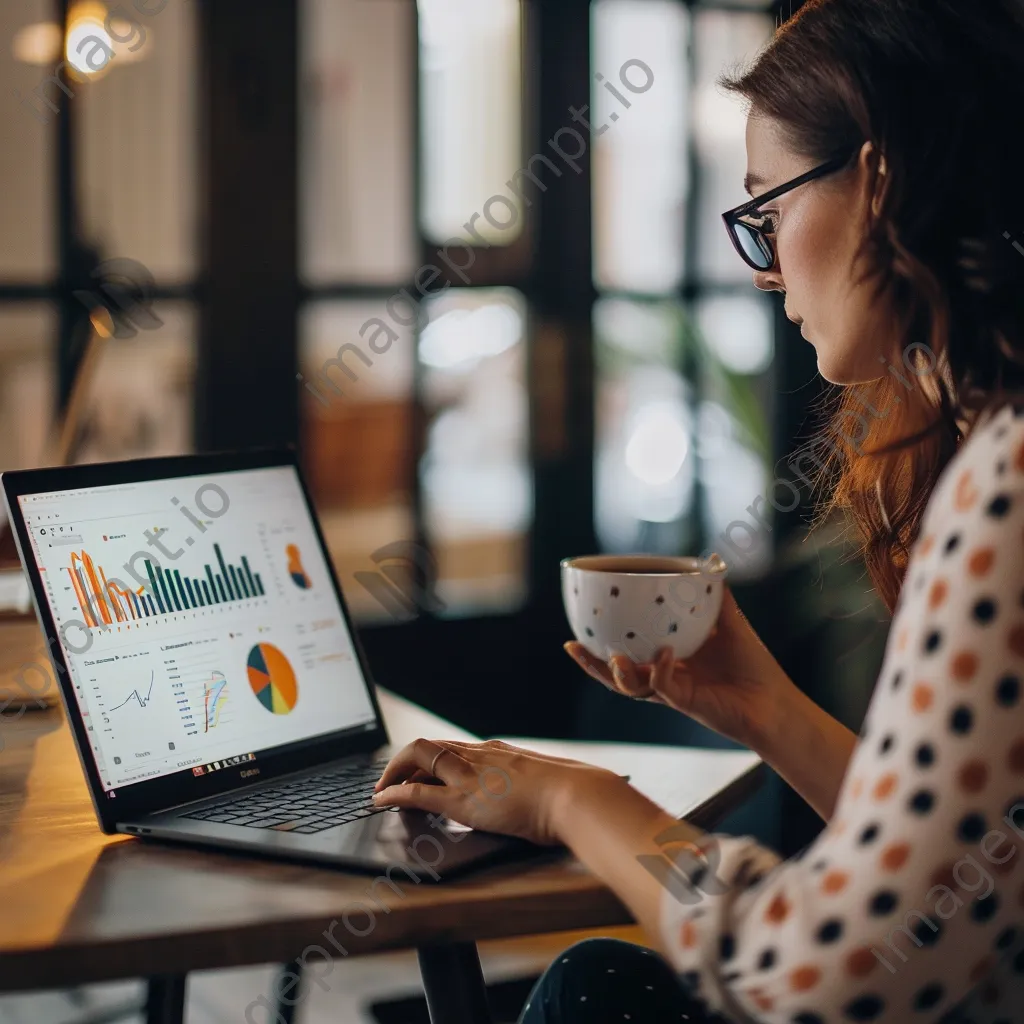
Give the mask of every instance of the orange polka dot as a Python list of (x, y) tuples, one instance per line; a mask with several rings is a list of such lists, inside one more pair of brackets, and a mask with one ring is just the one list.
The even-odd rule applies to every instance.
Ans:
[(863, 778), (857, 778), (852, 782), (850, 795), (852, 799), (858, 799), (863, 791)]
[(793, 991), (800, 992), (804, 992), (814, 987), (819, 981), (821, 976), (821, 972), (817, 967), (806, 965), (793, 970), (790, 975), (790, 986)]
[(973, 651), (961, 651), (956, 654), (952, 660), (950, 668), (951, 675), (957, 682), (964, 683), (973, 679), (977, 671), (979, 662), (978, 656)]
[(943, 579), (938, 579), (933, 582), (929, 592), (928, 603), (928, 608), (933, 610), (939, 607), (944, 601), (948, 593), (948, 583)]
[(919, 549), (919, 554), (922, 556), (926, 556), (932, 549), (934, 545), (935, 539), (934, 535), (929, 534), (925, 536), (921, 542)]
[(897, 776), (893, 773), (889, 773), (878, 780), (873, 790), (873, 796), (875, 800), (884, 800), (891, 796), (895, 789), (898, 781)]
[(758, 1008), (762, 1010), (769, 1011), (774, 1008), (774, 1002), (772, 998), (766, 994), (759, 988), (747, 990), (745, 994), (748, 995)]
[(905, 649), (908, 641), (908, 630), (905, 626), (900, 632), (897, 639), (897, 650), (901, 651)]
[(1017, 451), (1014, 462), (1015, 468), (1024, 472), (1024, 442), (1022, 442)]
[(988, 982), (983, 988), (981, 994), (981, 1001), (983, 1005), (989, 1006), (993, 1006), (997, 1004), (1001, 997), (1001, 991), (999, 986), (992, 982)]
[(788, 917), (790, 910), (790, 906), (782, 893), (778, 893), (773, 899), (766, 912), (766, 920), (772, 923), (781, 923)]
[(904, 843), (890, 845), (883, 853), (881, 859), (881, 863), (883, 868), (889, 871), (897, 871), (903, 866), (909, 856), (910, 850), (910, 846)]
[(974, 965), (969, 975), (969, 979), (973, 985), (980, 981), (991, 973), (996, 963), (996, 956), (989, 954)]
[(972, 481), (972, 471), (968, 469), (963, 472), (957, 482), (955, 490), (954, 506), (957, 511), (968, 511), (977, 501), (979, 494)]
[[(1015, 869), (1017, 861), (1020, 859), (1015, 852), (1013, 856), (1001, 863), (995, 862), (991, 862), (991, 869), (993, 873), (1002, 876), (1012, 873)], [(1006, 855), (1001, 846), (996, 848), (993, 854), (1002, 857)]]
[(1024, 774), (1024, 739), (1018, 739), (1010, 749), (1008, 756), (1008, 763), (1011, 771), (1018, 774)]
[(983, 576), (988, 573), (994, 564), (995, 554), (994, 548), (988, 547), (974, 551), (971, 555), (968, 561), (968, 570), (970, 574), (978, 577)]
[(822, 891), (828, 894), (835, 894), (841, 892), (846, 886), (849, 880), (848, 874), (841, 871), (831, 871), (822, 879)]
[(965, 763), (958, 772), (958, 780), (962, 789), (969, 793), (978, 793), (984, 788), (988, 780), (989, 771), (985, 762), (977, 759)]
[(863, 947), (852, 952), (847, 958), (845, 962), (847, 972), (852, 976), (858, 978), (864, 977), (874, 969), (878, 961), (870, 947)]
[(1024, 658), (1024, 624), (1019, 624), (1011, 628), (1008, 637), (1008, 646), (1013, 653)]
[(915, 711), (920, 712), (926, 711), (932, 706), (933, 700), (933, 692), (930, 686), (923, 683), (918, 683), (914, 688), (912, 696), (912, 706)]
[(694, 924), (690, 921), (685, 921), (682, 927), (681, 934), (681, 944), (683, 948), (694, 948), (697, 944), (697, 932)]
[(957, 891), (959, 887), (954, 873), (955, 869), (955, 863), (949, 863), (936, 870), (931, 879), (931, 886), (943, 886), (955, 892)]
[(843, 819), (837, 819), (830, 826), (831, 835), (840, 836), (846, 832), (847, 826), (847, 822)]

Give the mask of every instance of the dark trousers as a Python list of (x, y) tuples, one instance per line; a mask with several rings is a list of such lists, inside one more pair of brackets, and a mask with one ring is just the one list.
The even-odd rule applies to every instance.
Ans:
[(668, 963), (658, 954), (641, 946), (611, 938), (597, 938), (581, 941), (559, 954), (538, 981), (524, 1008), (518, 1024), (624, 1024), (666, 1024), (670, 1022), (688, 1022), (692, 1024), (729, 1024), (720, 1015), (709, 1012), (703, 1003), (692, 995)]

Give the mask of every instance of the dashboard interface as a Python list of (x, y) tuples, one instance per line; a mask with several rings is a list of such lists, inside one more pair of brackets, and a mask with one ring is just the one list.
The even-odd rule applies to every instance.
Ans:
[(104, 792), (114, 797), (117, 788), (183, 771), (202, 775), (258, 758), (260, 753), (336, 731), (376, 727), (374, 708), (294, 466), (285, 466), (23, 495), (18, 500)]

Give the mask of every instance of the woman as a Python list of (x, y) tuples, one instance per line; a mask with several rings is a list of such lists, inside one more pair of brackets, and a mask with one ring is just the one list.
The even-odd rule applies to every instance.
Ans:
[(815, 348), (822, 377), (845, 387), (837, 414), (868, 427), (821, 465), (821, 484), (858, 527), (871, 580), (894, 616), (881, 674), (859, 738), (802, 695), (754, 633), (727, 588), (717, 632), (690, 660), (673, 663), (667, 650), (651, 665), (595, 661), (576, 643), (565, 647), (591, 676), (622, 695), (664, 703), (757, 751), (817, 809), (827, 825), (803, 856), (785, 862), (747, 837), (708, 836), (684, 824), (678, 831), (695, 898), (679, 900), (638, 864), (638, 856), (666, 852), (652, 838), (676, 823), (611, 772), (495, 744), (419, 740), (394, 757), (377, 785), (380, 803), (438, 811), (470, 825), (567, 846), (625, 902), (662, 954), (608, 939), (584, 942), (556, 959), (533, 993), (521, 1021), (717, 1020), (774, 1022), (1020, 1020), (1024, 1005), (1024, 407), (1014, 399), (1024, 388), (1024, 145), (1015, 121), (1024, 109), (1024, 15), (1015, 0), (812, 0), (779, 30), (749, 72), (724, 84), (750, 102), (746, 141), (752, 207), (725, 215), (731, 235), (758, 288), (784, 292), (787, 312)]

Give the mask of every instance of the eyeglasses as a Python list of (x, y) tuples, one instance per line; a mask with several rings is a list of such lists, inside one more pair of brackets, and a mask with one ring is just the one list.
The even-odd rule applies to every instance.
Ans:
[(722, 214), (726, 229), (734, 247), (747, 264), (756, 271), (768, 271), (775, 263), (776, 255), (769, 236), (774, 234), (774, 227), (764, 228), (766, 216), (759, 213), (759, 208), (771, 200), (809, 181), (847, 166), (854, 152), (832, 159), (752, 200)]

